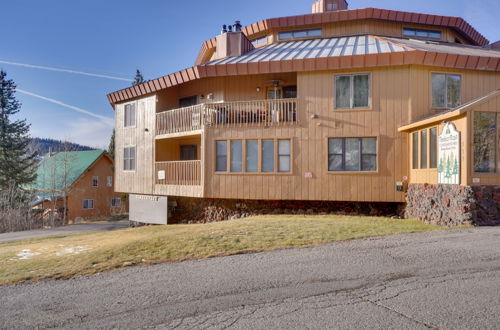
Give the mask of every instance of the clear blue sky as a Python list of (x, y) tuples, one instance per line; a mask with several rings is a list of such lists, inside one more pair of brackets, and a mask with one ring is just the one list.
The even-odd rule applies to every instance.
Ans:
[[(13, 1), (1, 0), (2, 37), (0, 41), (0, 60), (69, 69), (127, 78), (132, 78), (137, 67), (142, 71), (146, 79), (151, 79), (192, 66), (202, 42), (218, 34), (221, 25), (239, 19), (244, 26), (265, 18), (309, 13), (312, 0), (262, 0), (240, 1), (174, 0), (17, 0)], [(77, 107), (105, 117), (113, 117), (114, 113), (106, 98), (106, 93), (129, 86), (128, 82), (9, 65), (0, 63), (0, 67), (6, 70), (10, 78), (15, 80), (21, 89)], [(20, 115), (31, 123), (33, 136), (63, 139), (98, 147), (107, 147), (112, 128), (105, 120), (87, 115), (34, 97), (18, 93), (18, 97), (24, 104)], [(463, 17), (492, 42), (500, 39), (500, 0), (467, 1), (463, 0), (422, 0), (416, 1), (376, 0), (349, 0), (350, 9), (374, 7)]]

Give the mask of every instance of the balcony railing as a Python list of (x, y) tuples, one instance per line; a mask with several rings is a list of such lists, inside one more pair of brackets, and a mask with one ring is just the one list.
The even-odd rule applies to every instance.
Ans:
[(275, 126), (292, 124), (297, 122), (297, 99), (277, 99), (275, 100), (243, 101), (202, 104), (158, 113), (156, 123), (157, 134), (161, 135), (202, 129), (204, 127), (254, 126)]
[(182, 161), (160, 162), (156, 162), (155, 170), (156, 176), (156, 183), (166, 185), (175, 185), (194, 186), (201, 185), (201, 160), (195, 160), (193, 161)]

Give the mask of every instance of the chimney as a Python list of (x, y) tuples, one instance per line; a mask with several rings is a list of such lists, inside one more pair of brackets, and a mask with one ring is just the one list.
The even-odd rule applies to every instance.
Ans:
[(347, 10), (348, 8), (348, 4), (346, 0), (318, 0), (313, 3), (312, 8), (312, 13), (321, 13), (335, 11), (343, 10)]
[(241, 30), (242, 27), (240, 21), (236, 21), (233, 25), (224, 25), (221, 33), (216, 39), (216, 50), (214, 56), (211, 60), (215, 60), (222, 59), (228, 57), (235, 57), (240, 56), (254, 49), (254, 47)]

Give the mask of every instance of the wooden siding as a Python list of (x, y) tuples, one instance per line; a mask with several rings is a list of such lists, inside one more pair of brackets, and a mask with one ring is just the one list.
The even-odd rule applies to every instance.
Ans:
[[(117, 192), (123, 192), (139, 194), (153, 194), (153, 188), (154, 146), (155, 126), (156, 104), (156, 96), (143, 98), (132, 102), (136, 104), (136, 125), (133, 127), (124, 127), (124, 105), (129, 103), (125, 103), (117, 105), (115, 111), (115, 134), (116, 138), (115, 143), (115, 188)], [(136, 147), (136, 171), (123, 171), (123, 151), (125, 147)]]
[[(113, 177), (112, 161), (106, 156), (101, 156), (72, 186), (67, 198), (68, 218), (72, 222), (78, 217), (85, 219), (106, 218), (116, 214), (120, 214), (126, 211), (127, 207), (123, 194), (115, 193), (113, 186), (107, 187), (107, 176)], [(83, 209), (83, 200), (90, 199), (94, 200), (94, 209)], [(115, 197), (121, 197), (121, 207), (111, 207), (111, 199)], [(94, 176), (98, 176), (98, 187), (92, 186), (92, 181)]]

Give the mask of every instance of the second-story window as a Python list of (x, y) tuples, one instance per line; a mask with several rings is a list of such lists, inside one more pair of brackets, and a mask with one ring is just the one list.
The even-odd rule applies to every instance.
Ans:
[(108, 187), (112, 187), (113, 185), (113, 177), (111, 176), (107, 176), (107, 185)]
[(448, 109), (458, 107), (461, 103), (461, 76), (454, 74), (450, 74), (432, 73), (432, 107), (440, 109)]
[(353, 75), (339, 75), (335, 77), (335, 109), (344, 109), (367, 108), (369, 107), (370, 88), (370, 74), (355, 74)]
[(280, 32), (279, 35), (279, 40), (301, 39), (303, 38), (318, 37), (322, 36), (322, 29), (311, 29), (309, 30), (304, 30), (288, 31)]
[(98, 176), (93, 176), (92, 181), (92, 185), (93, 187), (97, 187), (98, 185)]
[(136, 125), (136, 114), (135, 103), (130, 103), (132, 104), (126, 104), (124, 108), (124, 127), (131, 127)]
[(136, 168), (136, 148), (134, 147), (128, 147), (124, 148), (124, 170), (127, 171), (134, 171)]

